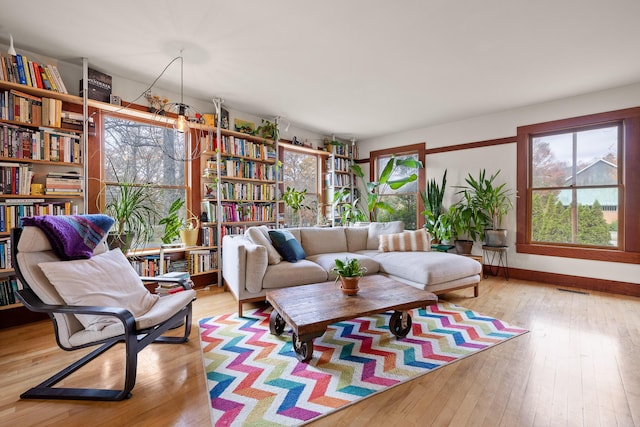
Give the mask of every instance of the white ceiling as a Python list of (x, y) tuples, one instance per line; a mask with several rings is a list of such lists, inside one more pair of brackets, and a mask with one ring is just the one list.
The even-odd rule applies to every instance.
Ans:
[[(187, 0), (182, 2), (162, 0), (115, 0), (98, 2), (83, 0), (0, 0), (0, 41), (7, 42), (11, 32), (16, 48), (45, 53), (49, 56), (69, 60), (87, 57), (93, 68), (149, 84), (183, 48), (185, 95), (208, 101), (216, 95), (223, 98), (227, 107), (267, 118), (281, 116), (294, 125), (327, 134), (359, 139), (448, 122), (541, 102), (640, 82), (640, 0), (413, 0), (399, 1), (377, 0), (245, 0)], [(179, 89), (180, 69), (174, 64), (157, 85), (172, 90)]]

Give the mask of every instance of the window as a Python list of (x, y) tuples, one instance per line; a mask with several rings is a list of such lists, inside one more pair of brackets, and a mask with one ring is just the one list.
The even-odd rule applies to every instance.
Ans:
[(318, 210), (318, 156), (313, 154), (306, 153), (284, 148), (282, 153), (283, 173), (283, 191), (288, 187), (293, 188), (298, 191), (306, 191), (303, 204), (307, 208), (302, 208), (296, 213), (289, 207), (285, 205), (284, 212), (285, 226), (311, 226), (317, 224)]
[(631, 213), (638, 207), (639, 179), (632, 176), (630, 172), (640, 153), (638, 129), (640, 122), (640, 109), (631, 109), (522, 127), (518, 129), (518, 219), (517, 248), (520, 252), (612, 261), (637, 262), (640, 248), (635, 239), (626, 238), (639, 231)]
[[(157, 203), (156, 210), (159, 219), (165, 216), (171, 203), (178, 198), (187, 201), (186, 169), (186, 161), (185, 134), (178, 132), (173, 129), (127, 118), (105, 115), (103, 132), (105, 197), (107, 202), (115, 196), (118, 182), (125, 182), (143, 185), (147, 184)], [(149, 246), (159, 246), (163, 229), (159, 225)]]
[[(419, 192), (424, 190), (424, 169), (420, 169), (398, 166), (393, 172), (389, 180), (398, 180), (416, 173), (419, 175), (417, 180), (406, 184), (397, 190), (393, 190), (387, 185), (379, 186), (380, 200), (387, 203), (392, 208), (393, 212), (388, 212), (384, 210), (377, 212), (376, 221), (388, 221), (399, 220), (403, 221), (407, 230), (415, 230), (423, 226), (424, 220), (423, 216), (419, 214), (423, 209)], [(389, 150), (383, 150), (371, 152), (370, 161), (374, 165), (370, 181), (376, 181), (393, 155), (396, 159), (406, 159), (410, 158), (419, 161), (424, 160), (424, 143), (408, 146), (400, 147)]]

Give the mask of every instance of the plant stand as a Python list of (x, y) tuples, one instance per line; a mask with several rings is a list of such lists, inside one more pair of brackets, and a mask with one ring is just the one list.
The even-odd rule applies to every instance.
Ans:
[[(508, 262), (507, 253), (508, 246), (494, 246), (482, 245), (484, 266), (487, 266), (489, 271), (493, 276), (497, 276), (501, 266), (504, 272), (504, 276), (507, 281), (509, 280)], [(487, 274), (483, 275), (486, 279)]]

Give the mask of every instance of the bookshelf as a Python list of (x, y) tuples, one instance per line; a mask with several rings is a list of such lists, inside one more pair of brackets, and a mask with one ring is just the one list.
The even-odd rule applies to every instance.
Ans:
[[(325, 161), (323, 170), (326, 192), (325, 190), (326, 197), (324, 203), (327, 222), (333, 226), (342, 225), (341, 216), (342, 212), (341, 205), (345, 203), (353, 203), (354, 199), (355, 184), (355, 177), (350, 168), (357, 156), (357, 148), (354, 140), (349, 143), (345, 142), (337, 142), (330, 145), (331, 148), (329, 157)], [(347, 190), (347, 198), (338, 203), (333, 201), (336, 193)]]
[(218, 247), (223, 237), (228, 234), (243, 234), (249, 226), (266, 225), (276, 229), (278, 216), (277, 197), (277, 142), (260, 137), (223, 129), (216, 128), (214, 132), (205, 133), (202, 137), (200, 143), (205, 149), (200, 158), (200, 178), (202, 183), (201, 198), (201, 242)]
[[(66, 90), (56, 91), (43, 88), (33, 72), (30, 85), (8, 80), (7, 56), (3, 56), (0, 74), (0, 320), (5, 327), (29, 321), (30, 315), (14, 315), (10, 309), (23, 307), (13, 296), (13, 291), (22, 285), (16, 280), (10, 257), (10, 229), (19, 225), (22, 217), (37, 215), (60, 215), (81, 213), (85, 211), (84, 191), (85, 187), (84, 177), (85, 127), (83, 98), (67, 94)], [(29, 64), (30, 69), (35, 71), (34, 64)]]

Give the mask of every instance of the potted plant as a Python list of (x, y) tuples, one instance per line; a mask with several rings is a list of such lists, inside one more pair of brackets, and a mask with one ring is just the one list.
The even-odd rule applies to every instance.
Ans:
[(331, 270), (337, 274), (335, 282), (341, 281), (341, 290), (346, 295), (355, 295), (359, 290), (358, 284), (360, 279), (367, 271), (366, 267), (360, 265), (357, 258), (346, 258), (344, 261), (340, 259), (335, 259), (335, 267)]
[(485, 244), (489, 246), (506, 246), (507, 230), (501, 228), (501, 224), (503, 219), (513, 207), (512, 201), (513, 191), (503, 183), (499, 185), (495, 182), (501, 170), (488, 177), (485, 169), (481, 169), (476, 180), (470, 173), (465, 180), (467, 184), (460, 192), (473, 206), (477, 213), (476, 221), (479, 221), (484, 228), (481, 234), (481, 239), (485, 239)]
[(138, 184), (126, 182), (118, 182), (115, 186), (105, 187), (105, 191), (109, 192), (104, 211), (115, 220), (115, 226), (108, 239), (110, 248), (119, 247), (124, 252), (133, 247), (146, 245), (154, 235), (154, 225), (157, 219), (157, 197), (153, 187), (145, 184)]
[[(450, 240), (451, 236), (450, 220), (450, 216), (444, 212), (443, 203), (444, 194), (446, 183), (447, 170), (445, 170), (440, 186), (434, 178), (427, 182), (427, 186), (426, 190), (420, 193), (425, 209), (422, 213), (425, 217), (425, 227), (432, 237), (435, 243), (439, 243)], [(444, 214), (446, 217), (441, 219)]]
[(279, 135), (278, 127), (277, 123), (272, 122), (268, 120), (261, 119), (261, 125), (255, 129), (255, 134), (261, 137), (266, 139), (277, 140)]
[(450, 207), (446, 214), (450, 221), (451, 229), (451, 236), (454, 242), (456, 253), (461, 254), (470, 254), (472, 250), (473, 244), (477, 237), (481, 235), (484, 222), (482, 217), (474, 204), (470, 203), (470, 199), (466, 197)]
[(358, 222), (367, 222), (368, 220), (367, 215), (358, 206), (359, 198), (355, 197), (351, 203), (352, 192), (347, 188), (342, 188), (334, 193), (333, 203), (339, 207), (341, 218), (341, 224), (347, 226), (351, 225)]
[(302, 226), (301, 210), (306, 209), (311, 209), (311, 207), (304, 204), (304, 198), (305, 200), (307, 190), (299, 191), (292, 187), (287, 186), (286, 190), (282, 196), (282, 200), (284, 201), (285, 205), (292, 209), (293, 215), (297, 218), (299, 226)]

